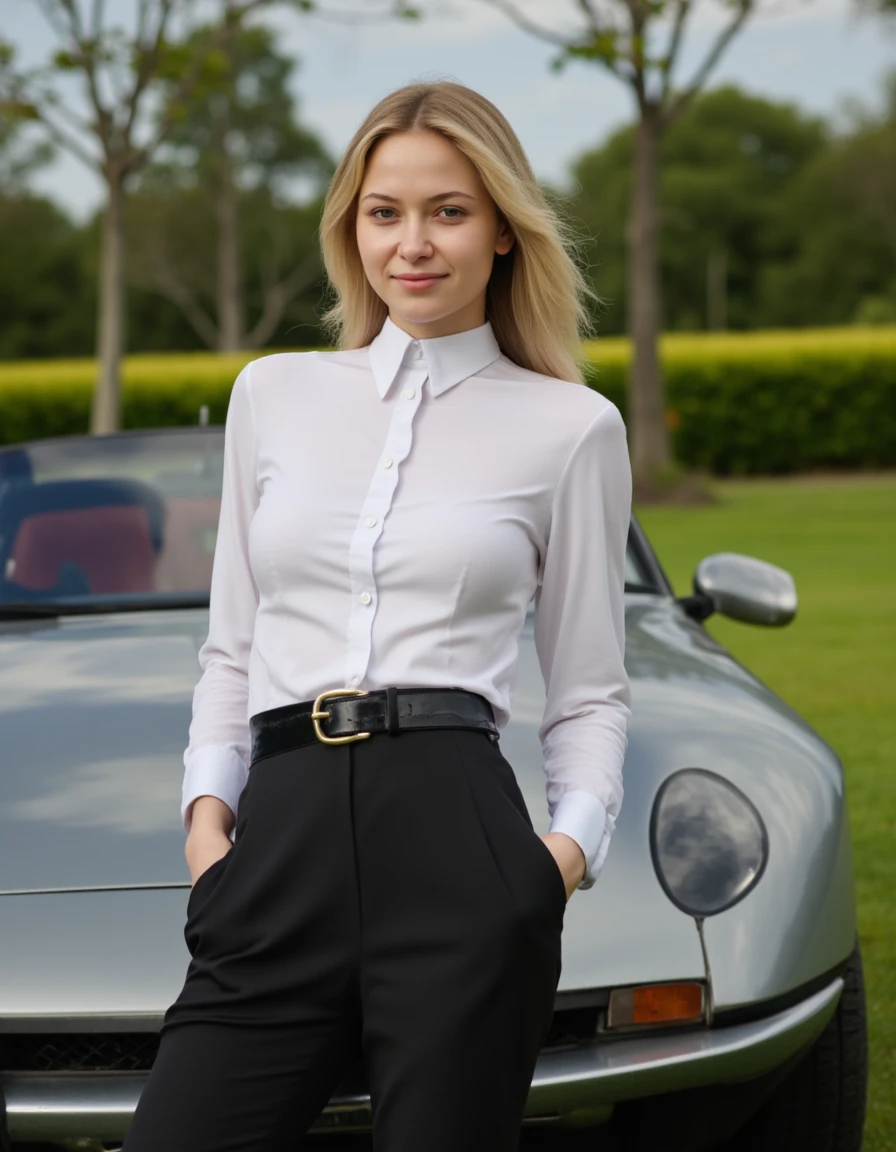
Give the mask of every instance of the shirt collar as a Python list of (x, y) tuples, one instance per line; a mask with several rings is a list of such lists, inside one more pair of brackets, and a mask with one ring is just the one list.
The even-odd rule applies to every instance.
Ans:
[(402, 365), (412, 366), (417, 358), (427, 367), (432, 395), (436, 396), (486, 367), (502, 354), (489, 321), (478, 327), (442, 337), (416, 340), (387, 317), (382, 328), (369, 347), (370, 363), (380, 397), (385, 398)]

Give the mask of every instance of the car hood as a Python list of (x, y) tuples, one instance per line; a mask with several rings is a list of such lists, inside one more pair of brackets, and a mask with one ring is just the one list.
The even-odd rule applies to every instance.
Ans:
[[(50, 892), (111, 888), (119, 931), (123, 926), (122, 888), (152, 888), (189, 883), (179, 811), (184, 752), (191, 715), (192, 694), (199, 674), (197, 652), (208, 631), (206, 611), (178, 610), (0, 624), (0, 727), (2, 754), (0, 805), (0, 932), (6, 901), (48, 901)], [(814, 732), (666, 597), (628, 597), (626, 661), (632, 684), (633, 710), (625, 768), (626, 797), (604, 870), (593, 889), (575, 895), (566, 909), (561, 990), (663, 979), (703, 978), (703, 954), (694, 921), (671, 904), (655, 876), (647, 838), (650, 808), (658, 786), (670, 771), (696, 763), (708, 767), (707, 733), (718, 742), (720, 756), (774, 739), (778, 756), (784, 745), (822, 744)], [(522, 636), (512, 721), (502, 734), (502, 750), (514, 768), (538, 833), (546, 832), (549, 823), (537, 730), (545, 701), (529, 622)], [(131, 892), (133, 909), (146, 897)]]

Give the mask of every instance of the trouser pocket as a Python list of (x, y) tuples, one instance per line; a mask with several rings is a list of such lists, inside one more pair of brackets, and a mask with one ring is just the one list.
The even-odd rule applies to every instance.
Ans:
[(184, 939), (191, 954), (195, 957), (201, 934), (201, 927), (217, 888), (235, 850), (233, 846), (201, 873), (191, 888), (187, 902), (186, 919), (184, 927)]
[(523, 921), (550, 932), (560, 933), (567, 902), (565, 885), (559, 868), (546, 844), (535, 831), (521, 791), (512, 768), (496, 745), (478, 733), (454, 732), (453, 736), (491, 859), (513, 906)]
[(214, 887), (214, 881), (232, 850), (232, 846), (224, 854), (205, 869), (191, 886), (187, 904), (187, 920), (191, 918), (200, 902), (204, 897), (206, 888), (211, 882), (211, 887)]

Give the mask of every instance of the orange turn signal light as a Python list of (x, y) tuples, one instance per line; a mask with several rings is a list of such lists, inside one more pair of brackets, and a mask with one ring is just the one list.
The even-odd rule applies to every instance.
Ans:
[(705, 1010), (705, 990), (703, 984), (695, 982), (648, 985), (611, 990), (607, 1014), (607, 1028), (637, 1025), (656, 1025), (697, 1022), (704, 1018)]

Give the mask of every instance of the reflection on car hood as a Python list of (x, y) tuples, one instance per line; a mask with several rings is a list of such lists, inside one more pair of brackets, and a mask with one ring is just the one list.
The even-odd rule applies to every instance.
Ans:
[[(188, 884), (179, 800), (193, 691), (199, 674), (197, 651), (207, 633), (207, 613), (200, 609), (14, 622), (0, 625), (0, 735), (3, 759), (0, 780), (0, 884), (3, 892), (127, 885)], [(821, 744), (810, 728), (730, 657), (701, 626), (687, 619), (668, 599), (632, 595), (628, 605), (626, 662), (632, 682), (633, 708), (625, 770), (626, 798), (604, 871), (593, 889), (575, 895), (566, 910), (562, 988), (703, 976), (702, 954), (693, 921), (670, 904), (653, 873), (647, 838), (649, 811), (656, 789), (670, 770), (707, 761), (707, 738), (724, 745), (728, 756), (741, 734), (753, 748), (767, 736), (780, 758), (787, 745)], [(548, 830), (541, 755), (536, 734), (545, 701), (530, 625), (523, 631), (512, 721), (502, 734), (501, 749), (514, 767), (538, 833)]]
[(207, 613), (201, 609), (181, 612), (143, 612), (100, 617), (64, 617), (58, 620), (6, 623), (0, 626), (0, 736), (2, 751), (0, 782), (0, 880), (3, 890), (182, 881), (189, 879), (183, 852), (184, 836), (179, 814), (184, 749), (191, 716), (192, 693), (199, 675), (197, 651), (207, 631)]

